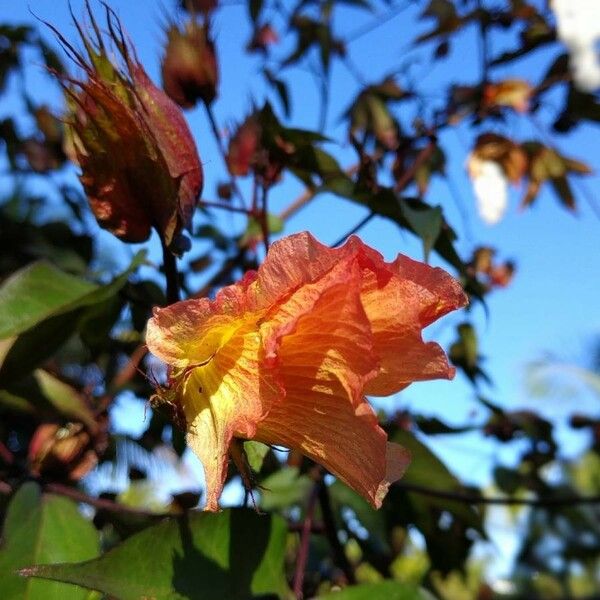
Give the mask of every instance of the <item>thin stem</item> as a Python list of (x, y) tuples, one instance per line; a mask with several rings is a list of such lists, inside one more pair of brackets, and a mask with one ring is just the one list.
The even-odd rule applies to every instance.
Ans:
[[(284, 221), (288, 219), (309, 203), (315, 196), (319, 190), (318, 188), (306, 188), (295, 200), (282, 211), (279, 214), (279, 218)], [(345, 174), (350, 177), (356, 173), (360, 167), (358, 163), (345, 170)]]
[(389, 12), (381, 16), (378, 16), (369, 22), (358, 27), (348, 35), (346, 37), (344, 41), (347, 44), (351, 43), (381, 26), (398, 16), (400, 12), (401, 12), (410, 6), (410, 0), (408, 0), (391, 9)]
[(252, 211), (242, 207), (238, 207), (227, 204), (222, 203), (213, 201), (209, 201), (201, 199), (200, 202), (200, 207), (219, 209), (231, 212), (242, 213), (240, 214), (250, 215)]
[(163, 263), (166, 281), (166, 290), (167, 304), (170, 305), (180, 300), (179, 277), (175, 256), (169, 249), (161, 235), (161, 243), (163, 251)]
[(324, 485), (322, 473), (320, 471), (318, 479), (314, 484), (311, 490), (307, 503), (305, 516), (300, 536), (300, 548), (298, 554), (295, 570), (293, 584), (293, 591), (295, 596), (298, 600), (302, 600), (303, 596), (303, 587), (306, 568), (308, 558), (310, 537), (313, 525), (314, 513), (321, 489)]
[(487, 16), (485, 13), (482, 0), (478, 0), (479, 19), (480, 35), (481, 77), (481, 82), (483, 86), (488, 82), (489, 76), (489, 54), (487, 30)]
[(367, 215), (357, 224), (353, 228), (347, 232), (334, 243), (332, 247), (340, 246), (347, 238), (356, 233), (369, 222), (375, 215), (374, 211), (370, 211), (368, 215)]
[[(212, 107), (210, 103), (204, 103), (208, 119), (212, 132), (218, 147), (218, 149), (228, 173), (229, 173), (227, 165), (227, 151), (223, 143)], [(229, 181), (234, 192), (240, 201), (242, 207), (246, 207), (246, 202), (234, 176), (230, 174)]]
[(574, 505), (593, 504), (600, 504), (600, 495), (581, 496), (577, 495), (529, 498), (484, 496), (462, 492), (454, 492), (432, 488), (415, 484), (409, 484), (401, 481), (395, 484), (398, 487), (410, 492), (443, 499), (456, 501), (467, 504), (476, 505), (521, 505), (535, 507), (554, 507)]
[(319, 502), (326, 536), (332, 551), (334, 564), (342, 570), (349, 584), (355, 584), (356, 580), (353, 568), (346, 555), (338, 537), (336, 524), (331, 505), (328, 488), (323, 484), (319, 490)]
[(400, 192), (404, 190), (414, 178), (418, 169), (432, 156), (437, 146), (435, 138), (432, 136), (429, 142), (419, 153), (409, 168), (399, 177), (394, 186), (394, 192)]
[(261, 192), (261, 206), (259, 214), (259, 218), (263, 240), (264, 250), (265, 248), (265, 253), (268, 253), (269, 247), (269, 237), (268, 208), (268, 189), (264, 184), (260, 186)]

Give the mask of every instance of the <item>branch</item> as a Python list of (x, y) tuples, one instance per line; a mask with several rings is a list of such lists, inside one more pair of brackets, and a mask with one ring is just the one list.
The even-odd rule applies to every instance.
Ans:
[(245, 200), (234, 176), (230, 174), (227, 162), (227, 152), (223, 143), (212, 107), (210, 103), (204, 101), (204, 104), (211, 129), (214, 136), (220, 154), (227, 171), (229, 174), (229, 182), (235, 194), (240, 201), (242, 207), (246, 206)]
[(353, 568), (347, 557), (339, 540), (336, 524), (331, 505), (328, 489), (324, 484), (319, 491), (319, 501), (323, 519), (324, 531), (330, 545), (333, 555), (333, 561), (343, 572), (349, 584), (355, 584), (356, 580)]
[[(83, 503), (101, 510), (105, 510), (109, 512), (156, 518), (162, 518), (166, 516), (172, 516), (172, 513), (159, 513), (125, 505), (108, 499), (104, 499), (91, 496), (73, 487), (67, 485), (56, 483), (41, 484), (44, 491), (69, 498), (77, 502)], [(0, 495), (11, 495), (15, 490), (11, 485), (4, 481), (0, 481)]]
[[(394, 191), (398, 193), (408, 186), (415, 176), (417, 171), (423, 163), (428, 160), (436, 149), (436, 138), (432, 136), (428, 144), (419, 153), (409, 168), (403, 173), (394, 186)], [(337, 246), (344, 242), (349, 236), (357, 232), (368, 223), (377, 214), (370, 210), (370, 213), (365, 217), (349, 231), (335, 242), (332, 246)]]
[(161, 242), (163, 253), (163, 262), (166, 280), (166, 290), (167, 304), (172, 304), (178, 301), (180, 297), (179, 282), (179, 276), (177, 268), (176, 259), (175, 255), (170, 251), (161, 235)]
[(305, 516), (300, 536), (300, 547), (296, 563), (293, 582), (293, 591), (295, 596), (298, 600), (302, 600), (303, 596), (303, 588), (305, 572), (308, 559), (310, 536), (313, 524), (314, 513), (321, 488), (324, 487), (323, 473), (320, 469), (317, 481), (313, 485), (307, 503)]
[(395, 484), (398, 487), (412, 493), (475, 505), (520, 505), (536, 507), (568, 506), (573, 505), (600, 504), (600, 494), (596, 495), (584, 496), (577, 495), (528, 498), (506, 497), (499, 496), (497, 497), (485, 496), (464, 492), (455, 492), (432, 488), (416, 484), (405, 483), (401, 481)]
[(201, 207), (220, 209), (226, 211), (239, 213), (247, 215), (252, 215), (252, 211), (247, 209), (243, 207), (237, 207), (232, 205), (214, 201), (209, 201), (201, 199), (199, 205)]
[(414, 178), (418, 170), (433, 154), (436, 148), (436, 138), (432, 135), (429, 142), (419, 153), (409, 168), (404, 171), (401, 177), (396, 182), (394, 189), (395, 192), (400, 192), (404, 190)]

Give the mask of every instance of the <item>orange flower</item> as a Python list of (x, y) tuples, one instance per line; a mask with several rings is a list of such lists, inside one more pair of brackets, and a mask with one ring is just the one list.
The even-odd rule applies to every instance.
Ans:
[(490, 108), (504, 106), (512, 107), (516, 111), (522, 113), (529, 112), (530, 102), (534, 92), (534, 88), (526, 81), (521, 79), (507, 79), (494, 84), (486, 84), (484, 92), (483, 104), (485, 108)]
[(229, 448), (235, 437), (294, 448), (319, 463), (379, 508), (390, 483), (401, 477), (411, 459), (405, 449), (389, 442), (364, 394), (383, 396), (399, 391), (414, 381), (452, 377), (454, 372), (440, 346), (422, 341), (421, 330), (443, 315), (467, 303), (460, 284), (443, 271), (401, 256), (387, 264), (378, 253), (353, 236), (342, 248), (330, 249), (305, 232), (274, 243), (258, 272), (249, 272), (239, 283), (223, 288), (214, 299), (187, 300), (156, 311), (148, 325), (147, 342), (150, 351), (171, 366), (171, 390), (187, 421), (188, 443), (204, 464), (207, 491), (206, 510), (216, 510), (227, 471)]

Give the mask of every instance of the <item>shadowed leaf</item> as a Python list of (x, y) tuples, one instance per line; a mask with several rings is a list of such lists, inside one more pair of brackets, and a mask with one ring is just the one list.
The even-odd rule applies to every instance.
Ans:
[(80, 584), (123, 600), (138, 600), (142, 598), (158, 598), (165, 600), (220, 598), (245, 600), (267, 594), (282, 595), (286, 588), (283, 564), (287, 526), (283, 520), (274, 516), (259, 515), (252, 511), (243, 509), (230, 509), (217, 514), (203, 513), (191, 513), (178, 519), (167, 520), (132, 536), (97, 559), (85, 562), (56, 565), (41, 565), (24, 570), (24, 575)]

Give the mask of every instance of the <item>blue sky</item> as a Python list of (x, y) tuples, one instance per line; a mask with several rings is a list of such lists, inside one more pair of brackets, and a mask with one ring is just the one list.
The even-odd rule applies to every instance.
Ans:
[[(492, 400), (508, 408), (533, 407), (562, 424), (569, 408), (559, 400), (530, 400), (522, 383), (525, 365), (548, 350), (569, 361), (585, 358), (586, 344), (600, 333), (600, 221), (580, 193), (577, 215), (568, 214), (545, 187), (532, 210), (518, 212), (517, 207), (522, 190), (511, 190), (510, 209), (498, 226), (486, 226), (477, 216), (474, 198), (464, 165), (474, 132), (463, 125), (440, 136), (449, 160), (447, 169), (458, 198), (454, 198), (445, 180), (435, 178), (426, 197), (429, 202), (442, 205), (448, 219), (460, 235), (459, 250), (467, 257), (476, 245), (497, 246), (500, 258), (515, 259), (519, 268), (512, 285), (489, 296), (489, 319), (480, 307), (475, 307), (472, 315), (480, 333), (481, 352), (488, 357), (484, 365), (494, 380), (494, 388), (482, 389)], [(479, 68), (474, 30), (466, 29), (446, 60), (434, 64), (431, 59), (433, 45), (417, 53), (410, 44), (414, 36), (432, 26), (414, 21), (418, 12), (413, 6), (350, 45), (347, 51), (368, 83), (377, 83), (388, 71), (411, 60), (411, 74), (419, 86), (435, 103), (448, 80), (470, 85), (478, 78)], [(266, 92), (257, 72), (257, 61), (242, 53), (250, 35), (244, 2), (223, 2), (225, 6), (214, 21), (222, 80), (214, 111), (223, 130), (242, 120), (255, 101), (259, 105)], [(377, 402), (386, 409), (407, 406), (417, 412), (437, 415), (452, 423), (479, 422), (487, 416), (473, 400), (473, 389), (459, 373), (454, 381), (415, 384), (397, 397)], [(462, 478), (485, 484), (496, 461), (513, 460), (515, 449), (498, 446), (474, 434), (458, 438), (436, 438), (430, 443)], [(113, 0), (110, 4), (116, 9), (137, 49), (139, 57), (154, 80), (159, 81), (162, 3)], [(324, 242), (333, 243), (365, 215), (363, 210), (340, 199), (323, 195), (287, 222), (284, 234), (308, 229)], [(204, 198), (215, 200), (215, 183), (224, 178), (224, 170), (202, 108), (186, 113), (201, 153), (206, 179)], [(391, 260), (399, 251), (422, 259), (420, 244), (385, 220), (375, 218), (360, 233), (361, 237)], [(318, 93), (312, 76), (304, 69), (291, 79), (292, 70), (283, 73), (291, 87), (294, 126), (316, 128), (318, 116)], [(340, 140), (347, 139), (338, 120), (356, 93), (356, 82), (344, 66), (334, 63), (327, 133)], [(599, 166), (598, 127), (585, 125), (557, 140), (559, 148), (569, 155), (587, 161), (597, 171)], [(37, 0), (28, 6), (42, 18), (50, 21), (70, 39), (76, 39), (66, 1)], [(519, 75), (536, 84), (549, 62), (542, 52), (525, 61), (491, 72), (496, 79)], [(28, 85), (47, 101), (59, 106), (59, 95), (33, 57), (27, 76)], [(524, 118), (515, 116), (492, 130), (522, 140), (539, 136), (539, 131)], [(281, 211), (303, 190), (299, 184), (288, 177), (272, 194), (272, 211)], [(357, 31), (374, 17), (352, 8), (341, 12), (339, 34)], [(453, 338), (453, 327), (465, 317), (457, 313), (428, 329), (426, 336), (446, 344)], [(0, 21), (34, 23), (26, 2), (0, 6)], [(567, 453), (575, 453), (581, 443), (562, 426), (560, 431)], [(107, 233), (98, 231), (98, 241), (107, 254), (120, 246)], [(354, 158), (347, 147), (327, 146), (348, 167)], [(584, 180), (586, 193), (596, 197), (600, 182), (596, 174)], [(223, 228), (243, 226), (239, 216), (218, 215)], [(578, 409), (597, 413), (597, 403), (588, 397)], [(493, 41), (493, 52), (513, 41), (504, 35)], [(75, 15), (82, 15), (80, 0), (72, 2)], [(7, 103), (0, 110), (0, 117), (15, 108)], [(468, 216), (465, 225), (456, 202)], [(159, 261), (158, 248), (152, 244), (153, 257)]]

